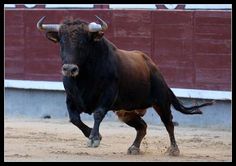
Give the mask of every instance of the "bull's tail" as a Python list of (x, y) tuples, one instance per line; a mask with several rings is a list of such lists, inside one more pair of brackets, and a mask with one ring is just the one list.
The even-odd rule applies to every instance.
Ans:
[(200, 107), (202, 107), (214, 104), (215, 103), (214, 99), (213, 101), (204, 103), (200, 105), (188, 107), (183, 106), (172, 91), (173, 90), (169, 89), (170, 99), (171, 97), (171, 103), (175, 109), (181, 112), (181, 113), (188, 114), (202, 114), (202, 111), (199, 110)]

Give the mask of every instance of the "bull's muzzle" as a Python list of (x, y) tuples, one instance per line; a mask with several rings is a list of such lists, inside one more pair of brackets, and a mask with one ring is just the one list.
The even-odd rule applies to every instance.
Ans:
[(73, 64), (64, 64), (62, 67), (62, 74), (65, 76), (72, 77), (76, 77), (79, 73), (79, 67), (77, 65)]

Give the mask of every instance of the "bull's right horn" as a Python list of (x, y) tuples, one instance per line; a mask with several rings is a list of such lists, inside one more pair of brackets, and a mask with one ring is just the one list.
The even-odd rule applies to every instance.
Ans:
[(38, 22), (37, 24), (37, 28), (42, 31), (51, 31), (58, 32), (60, 27), (60, 24), (43, 24), (43, 22), (46, 17), (47, 16), (43, 16)]

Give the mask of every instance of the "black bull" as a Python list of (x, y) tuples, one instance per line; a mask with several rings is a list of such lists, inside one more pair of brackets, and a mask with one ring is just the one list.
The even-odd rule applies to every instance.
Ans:
[[(174, 132), (174, 128), (170, 106), (172, 105), (177, 110), (185, 114), (203, 114), (198, 108), (213, 104), (213, 102), (209, 102), (198, 106), (186, 107), (181, 104), (166, 83), (156, 64), (145, 54), (139, 51), (127, 51), (119, 49), (107, 39), (103, 37), (104, 32), (108, 27), (106, 23), (101, 19), (97, 17), (100, 24), (94, 23), (89, 23), (79, 20), (66, 19), (62, 24), (43, 24), (44, 17), (39, 20), (37, 25), (38, 29), (45, 32), (48, 39), (54, 42), (59, 42), (61, 51), (63, 82), (66, 93), (66, 103), (69, 114), (70, 121), (82, 131), (85, 136), (89, 138), (88, 147), (98, 147), (102, 138), (99, 132), (99, 126), (104, 117), (109, 110), (116, 111), (118, 117), (128, 125), (134, 127), (137, 132), (136, 138), (128, 150), (128, 154), (138, 154), (141, 142), (146, 133), (147, 126), (142, 117), (145, 113), (147, 108), (152, 106), (159, 115), (168, 132), (170, 140), (170, 146), (168, 150), (170, 155), (179, 155), (179, 150), (175, 140)], [(94, 124), (92, 129), (81, 121), (80, 114), (83, 112), (94, 115)]]

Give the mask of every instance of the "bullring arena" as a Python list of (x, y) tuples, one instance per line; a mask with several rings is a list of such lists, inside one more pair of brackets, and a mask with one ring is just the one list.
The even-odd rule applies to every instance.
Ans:
[[(103, 122), (100, 130), (103, 137), (101, 144), (98, 148), (88, 148), (86, 145), (87, 140), (80, 131), (65, 119), (59, 120), (41, 119), (34, 120), (30, 119), (5, 119), (5, 161), (51, 161), (92, 162), (99, 161), (138, 162), (189, 162), (198, 161), (213, 162), (232, 161), (232, 133), (228, 130), (223, 130), (189, 127), (182, 127), (178, 126), (175, 128), (176, 138), (180, 151), (180, 156), (170, 156), (164, 153), (169, 145), (168, 135), (163, 125), (149, 125), (146, 135), (141, 145), (140, 154), (138, 155), (127, 155), (127, 150), (135, 136), (135, 130), (123, 123), (118, 121), (112, 122)], [(86, 123), (92, 125), (91, 120)]]
[[(232, 134), (231, 81), (231, 4), (214, 5), (210, 4), (195, 5), (187, 4), (143, 4), (143, 6), (135, 5), (112, 5), (106, 4), (102, 5), (88, 4), (61, 5), (45, 4), (5, 4), (5, 77), (4, 84), (5, 90), (4, 99), (4, 162), (22, 162), (26, 161), (41, 162), (53, 161), (64, 162), (158, 162), (232, 162)], [(175, 124), (175, 138), (180, 151), (180, 156), (170, 156), (166, 151), (170, 144), (168, 133), (159, 116), (153, 109), (149, 108), (143, 118), (148, 126), (146, 135), (141, 143), (139, 154), (135, 155), (126, 154), (135, 138), (137, 132), (131, 127), (120, 121), (116, 115), (110, 110), (101, 123), (100, 128), (102, 139), (99, 147), (93, 148), (87, 146), (87, 139), (79, 129), (70, 122), (65, 100), (65, 91), (62, 84), (61, 67), (61, 60), (59, 54), (59, 46), (46, 39), (44, 34), (36, 29), (37, 21), (43, 16), (47, 16), (47, 23), (58, 23), (67, 16), (78, 17), (91, 22), (95, 20), (93, 15), (98, 15), (108, 23), (108, 29), (104, 35), (121, 49), (134, 50), (138, 49), (147, 53), (159, 67), (170, 88), (185, 106), (198, 105), (207, 101), (216, 100), (214, 105), (201, 108), (203, 115), (184, 115), (172, 108), (173, 120)], [(81, 118), (89, 127), (93, 126), (93, 116), (82, 113)], [(32, 42), (32, 37), (37, 43)]]

